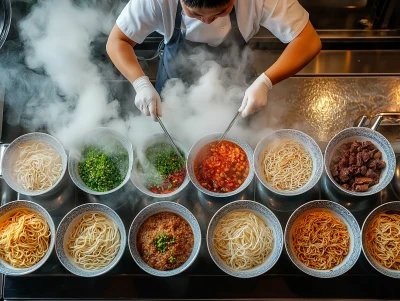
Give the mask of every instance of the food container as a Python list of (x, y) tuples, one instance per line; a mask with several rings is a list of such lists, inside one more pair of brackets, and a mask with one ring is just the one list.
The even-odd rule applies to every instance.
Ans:
[(0, 50), (7, 38), (11, 23), (12, 14), (11, 1), (9, 0), (4, 0), (0, 1)]
[[(99, 203), (88, 203), (79, 206), (67, 213), (61, 221), (57, 229), (55, 245), (57, 256), (63, 266), (69, 271), (77, 276), (88, 277), (95, 277), (106, 273), (112, 269), (120, 260), (124, 252), (126, 244), (126, 231), (123, 222), (116, 212), (107, 206)], [(76, 264), (68, 253), (66, 246), (67, 240), (74, 225), (85, 213), (91, 213), (93, 212), (102, 213), (116, 224), (119, 230), (120, 236), (120, 246), (117, 254), (108, 266), (102, 268), (97, 270), (86, 270)]]
[[(283, 233), (281, 225), (278, 219), (271, 210), (259, 203), (248, 200), (239, 200), (227, 204), (217, 211), (212, 218), (208, 226), (206, 240), (209, 253), (215, 264), (224, 272), (232, 276), (240, 278), (252, 278), (263, 274), (272, 268), (278, 260), (281, 254), (283, 246)], [(274, 239), (273, 248), (264, 263), (256, 267), (246, 270), (236, 270), (229, 266), (221, 260), (214, 247), (213, 240), (215, 229), (221, 219), (229, 213), (240, 210), (252, 212), (262, 219), (271, 230), (272, 230)]]
[(190, 150), (189, 155), (187, 161), (187, 171), (192, 182), (197, 189), (203, 193), (213, 197), (230, 197), (240, 193), (252, 182), (254, 175), (253, 155), (253, 151), (247, 143), (242, 140), (238, 138), (233, 136), (227, 135), (224, 140), (232, 142), (240, 146), (244, 151), (246, 153), (249, 165), (249, 171), (247, 177), (240, 187), (233, 191), (226, 193), (219, 193), (210, 191), (205, 188), (200, 184), (195, 175), (195, 169), (194, 165), (196, 157), (204, 146), (214, 141), (218, 141), (222, 134), (223, 133), (213, 133), (203, 137), (194, 144)]
[[(131, 224), (128, 235), (128, 244), (131, 255), (139, 267), (146, 272), (154, 276), (165, 277), (173, 276), (179, 274), (188, 268), (195, 260), (200, 250), (201, 244), (201, 231), (198, 222), (193, 214), (185, 207), (177, 203), (163, 201), (149, 205), (139, 212)], [(152, 268), (142, 259), (137, 248), (136, 243), (137, 235), (142, 224), (150, 217), (161, 212), (171, 212), (177, 214), (189, 223), (193, 233), (194, 243), (191, 254), (185, 263), (179, 267), (175, 269), (163, 271)]]
[[(290, 129), (282, 129), (269, 134), (260, 141), (257, 146), (254, 153), (254, 158), (255, 172), (257, 177), (264, 187), (275, 194), (283, 196), (296, 196), (307, 192), (317, 184), (321, 177), (323, 170), (323, 155), (317, 143), (309, 136), (301, 131)], [(292, 140), (301, 143), (311, 156), (313, 164), (311, 176), (307, 183), (302, 187), (296, 190), (290, 191), (279, 190), (273, 187), (265, 179), (264, 174), (262, 169), (264, 152), (268, 145), (279, 139), (283, 139), (284, 138)]]
[[(135, 157), (131, 178), (132, 182), (138, 190), (147, 195), (154, 198), (159, 199), (167, 199), (172, 198), (180, 193), (188, 184), (190, 179), (187, 171), (186, 176), (182, 184), (174, 191), (170, 193), (162, 194), (158, 194), (151, 191), (144, 185), (143, 180), (143, 175), (138, 169), (139, 157), (137, 154)], [(143, 152), (149, 147), (156, 143), (160, 143), (161, 142), (170, 144), (169, 139), (162, 133), (151, 135), (148, 139), (147, 139), (139, 151), (138, 149), (137, 152), (141, 151)], [(189, 152), (189, 148), (181, 141), (173, 135), (171, 135), (175, 143), (180, 150), (184, 153), (184, 157), (187, 158)]]
[[(388, 185), (392, 179), (394, 175), (396, 164), (396, 160), (394, 152), (388, 140), (378, 132), (366, 127), (351, 127), (353, 128), (348, 128), (340, 132), (330, 140), (326, 148), (324, 161), (326, 172), (331, 182), (344, 194), (355, 196), (369, 196), (378, 193)], [(332, 175), (330, 166), (333, 159), (336, 155), (337, 150), (345, 143), (353, 142), (355, 141), (362, 142), (371, 141), (382, 154), (382, 160), (386, 162), (386, 167), (382, 171), (379, 182), (371, 187), (365, 192), (361, 192), (351, 191), (344, 188), (336, 182)]]
[[(12, 142), (4, 152), (1, 164), (2, 175), (7, 184), (14, 190), (24, 195), (29, 196), (36, 196), (41, 195), (48, 194), (57, 187), (63, 178), (66, 171), (67, 165), (67, 156), (65, 151), (61, 143), (54, 137), (48, 134), (43, 133), (39, 132), (35, 132), (20, 136)], [(47, 189), (43, 190), (29, 190), (24, 188), (19, 184), (17, 182), (13, 173), (13, 166), (15, 162), (17, 154), (18, 148), (20, 145), (32, 141), (38, 142), (42, 142), (50, 145), (58, 152), (61, 157), (62, 163), (62, 171), (60, 176), (55, 184)]]
[[(118, 190), (128, 182), (131, 176), (133, 161), (133, 150), (132, 145), (127, 138), (116, 131), (109, 128), (101, 127), (88, 132), (82, 139), (79, 147), (70, 151), (69, 156), (68, 168), (70, 176), (75, 185), (82, 190), (90, 194), (97, 195), (102, 195), (109, 194)], [(93, 190), (86, 185), (79, 174), (79, 166), (82, 156), (82, 151), (85, 147), (94, 145), (101, 148), (105, 148), (108, 152), (112, 152), (120, 148), (127, 152), (128, 158), (128, 165), (126, 168), (126, 173), (122, 182), (116, 187), (110, 190), (103, 192)]]
[(46, 221), (50, 229), (50, 237), (48, 249), (46, 253), (42, 259), (34, 265), (28, 268), (16, 268), (7, 263), (2, 259), (0, 259), (0, 273), (7, 275), (17, 276), (24, 275), (34, 272), (38, 269), (47, 261), (51, 254), (54, 247), (55, 240), (56, 234), (54, 223), (52, 218), (48, 212), (41, 206), (33, 202), (29, 201), (20, 200), (16, 201), (10, 202), (0, 208), (0, 221), (3, 221), (18, 210), (23, 209), (34, 211), (42, 216)]
[[(323, 200), (319, 200), (306, 203), (293, 212), (288, 221), (285, 228), (284, 238), (285, 246), (288, 255), (292, 262), (303, 272), (312, 276), (320, 278), (331, 278), (339, 276), (350, 270), (357, 261), (361, 252), (361, 237), (360, 228), (354, 216), (344, 207), (334, 202)], [(297, 258), (293, 250), (292, 233), (292, 229), (299, 217), (305, 214), (305, 213), (317, 210), (323, 210), (332, 213), (343, 221), (347, 227), (350, 239), (350, 243), (349, 254), (344, 258), (343, 262), (331, 269), (327, 270), (320, 270), (309, 268)]]
[(400, 214), (400, 204), (399, 200), (394, 202), (391, 202), (383, 204), (377, 207), (368, 215), (363, 224), (362, 229), (362, 249), (364, 254), (366, 258), (373, 268), (382, 274), (389, 277), (396, 278), (400, 278), (400, 271), (398, 270), (390, 269), (385, 267), (376, 261), (369, 251), (367, 247), (367, 239), (366, 241), (367, 230), (369, 226), (372, 221), (378, 214), (387, 212), (392, 213)]

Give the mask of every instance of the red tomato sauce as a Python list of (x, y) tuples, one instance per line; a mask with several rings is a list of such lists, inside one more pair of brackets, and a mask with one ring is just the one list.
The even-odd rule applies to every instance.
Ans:
[(166, 178), (165, 179), (163, 183), (158, 185), (148, 185), (148, 189), (152, 192), (158, 194), (168, 194), (173, 192), (179, 188), (184, 181), (186, 176), (186, 167), (181, 167), (183, 168), (179, 171), (171, 174)]
[(216, 147), (216, 141), (205, 145), (199, 152), (194, 163), (194, 170), (196, 178), (202, 187), (210, 191), (220, 193), (227, 193), (235, 190), (239, 188), (247, 178), (249, 171), (249, 162), (246, 154), (242, 148), (233, 142), (224, 140)]

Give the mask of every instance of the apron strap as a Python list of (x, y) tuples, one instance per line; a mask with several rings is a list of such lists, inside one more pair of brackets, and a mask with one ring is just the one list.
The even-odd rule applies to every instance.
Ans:
[(238, 24), (235, 10), (235, 6), (233, 6), (233, 8), (230, 14), (230, 18), (231, 24), (232, 29), (238, 27)]
[(168, 42), (168, 44), (171, 43), (177, 43), (175, 42), (179, 39), (181, 32), (182, 14), (182, 8), (180, 0), (178, 0), (177, 12), (176, 12), (174, 29), (173, 34), (171, 38)]

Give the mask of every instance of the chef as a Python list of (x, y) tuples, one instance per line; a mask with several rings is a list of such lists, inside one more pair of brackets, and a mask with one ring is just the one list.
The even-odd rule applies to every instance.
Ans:
[[(321, 48), (321, 42), (315, 30), (310, 22), (308, 12), (295, 0), (130, 0), (119, 16), (107, 42), (107, 51), (111, 59), (120, 72), (131, 82), (136, 92), (135, 104), (143, 114), (152, 116), (154, 120), (162, 114), (161, 109), (160, 93), (166, 81), (171, 78), (181, 78), (185, 75), (180, 73), (180, 69), (175, 62), (177, 57), (191, 53), (195, 47), (202, 46), (222, 53), (231, 45), (245, 45), (259, 30), (261, 26), (265, 27), (281, 41), (288, 44), (280, 57), (247, 88), (240, 109), (242, 117), (246, 117), (256, 112), (267, 104), (268, 93), (274, 85), (298, 72), (312, 60), (319, 52)], [(155, 88), (142, 70), (134, 51), (134, 45), (142, 43), (147, 36), (155, 31), (164, 36), (165, 46), (157, 75)]]

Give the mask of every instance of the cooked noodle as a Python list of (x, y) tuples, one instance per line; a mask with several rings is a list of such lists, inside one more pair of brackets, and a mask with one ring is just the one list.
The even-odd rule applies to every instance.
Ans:
[(345, 257), (349, 254), (350, 246), (350, 237), (346, 226), (343, 221), (329, 212), (325, 211), (315, 211), (304, 214), (297, 220), (291, 232), (294, 253), (299, 260), (309, 268), (320, 270), (327, 270), (335, 267), (342, 263)]
[(374, 217), (374, 218), (369, 225), (366, 232), (366, 244), (369, 254), (381, 265), (389, 269), (400, 270), (400, 214), (395, 214), (381, 213)]
[(279, 190), (292, 191), (296, 190), (304, 186), (309, 180), (312, 174), (313, 162), (310, 153), (306, 150), (302, 144), (296, 141), (288, 139), (281, 139), (268, 146), (264, 153), (263, 160), (263, 171), (265, 180), (273, 187)]
[(213, 239), (215, 249), (220, 258), (229, 266), (237, 270), (245, 270), (259, 266), (267, 259), (272, 250), (274, 241), (272, 230), (264, 223), (262, 219), (257, 216), (253, 213), (246, 211), (234, 211), (223, 217), (215, 228)]
[(34, 211), (24, 210), (22, 209), (13, 214), (0, 224), (0, 257), (12, 266), (18, 268), (27, 268), (31, 267), (40, 261), (45, 255), (49, 247), (50, 229), (44, 217)]
[(19, 184), (25, 189), (34, 191), (47, 189), (55, 184), (61, 175), (63, 169), (61, 156), (54, 147), (46, 143), (31, 141), (18, 146), (18, 154), (13, 169), (13, 174), (18, 184)]
[(67, 248), (75, 263), (82, 268), (88, 270), (97, 270), (108, 266), (116, 256), (119, 251), (121, 243), (120, 240), (120, 233), (116, 224), (111, 220), (102, 214), (93, 212), (84, 214), (74, 225), (67, 242)]

